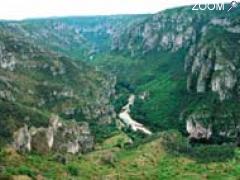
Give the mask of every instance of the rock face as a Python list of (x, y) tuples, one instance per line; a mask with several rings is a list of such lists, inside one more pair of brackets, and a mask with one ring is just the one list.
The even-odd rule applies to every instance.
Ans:
[(201, 139), (209, 140), (212, 134), (212, 130), (211, 130), (210, 126), (207, 128), (206, 128), (200, 123), (196, 121), (192, 120), (188, 120), (186, 124), (186, 129), (189, 134), (189, 138), (192, 139), (200, 140)]
[(52, 116), (49, 121), (49, 127), (45, 128), (36, 128), (32, 127), (29, 129), (26, 125), (18, 130), (18, 131), (14, 133), (14, 140), (13, 147), (17, 150), (23, 152), (30, 151), (34, 151), (41, 154), (45, 154), (51, 152), (51, 151), (55, 152), (70, 153), (74, 154), (82, 152), (87, 152), (93, 149), (94, 143), (93, 137), (91, 134), (87, 123), (78, 123), (74, 121), (65, 123), (60, 122), (58, 116)]
[(207, 110), (202, 109), (198, 109), (193, 112), (187, 116), (186, 125), (186, 130), (189, 135), (189, 139), (192, 140), (209, 140), (212, 136), (213, 132), (212, 131), (212, 124), (210, 123), (209, 122), (211, 118), (211, 113)]
[(1, 41), (0, 44), (0, 66), (1, 68), (6, 70), (13, 71), (15, 68), (17, 61), (15, 57), (12, 53), (6, 53), (6, 50), (4, 45)]
[(84, 153), (89, 151), (93, 149), (94, 145), (94, 141), (92, 136), (89, 130), (88, 124), (86, 123), (68, 122), (70, 123), (66, 123), (61, 127), (60, 127), (56, 133), (53, 145), (53, 150), (56, 151), (65, 152), (75, 154), (80, 152)]
[[(216, 137), (218, 136), (222, 136), (220, 132), (235, 132), (231, 134), (235, 137), (236, 128), (234, 124), (238, 124), (239, 122), (236, 118), (238, 113), (228, 107), (224, 105), (227, 101), (234, 102), (239, 96), (238, 90), (239, 82), (239, 74), (237, 68), (237, 61), (236, 57), (240, 55), (237, 55), (237, 50), (233, 57), (227, 55), (223, 53), (223, 49), (228, 50), (226, 49), (230, 46), (225, 44), (227, 42), (221, 42), (221, 45), (214, 43), (213, 44), (214, 40), (207, 44), (203, 39), (207, 37), (203, 37), (203, 38), (198, 45), (191, 48), (185, 61), (185, 69), (188, 74), (187, 79), (187, 90), (191, 93), (195, 93), (200, 94), (207, 99), (211, 99), (207, 94), (211, 93), (213, 97), (216, 93), (216, 98), (215, 102), (206, 100), (204, 104), (211, 111), (208, 115), (202, 114), (201, 109), (201, 105), (198, 105), (199, 109), (196, 108), (194, 114), (190, 114), (186, 119), (187, 132), (189, 133), (189, 137), (195, 139), (202, 139), (209, 140), (212, 134)], [(216, 104), (223, 108), (221, 110), (216, 107)], [(210, 127), (214, 128), (216, 130), (212, 132)], [(203, 120), (207, 126), (202, 125)], [(227, 125), (229, 129), (226, 130)], [(233, 108), (237, 108), (236, 106)]]
[[(207, 140), (213, 136), (223, 134), (236, 134), (236, 130), (240, 123), (239, 118), (240, 114), (238, 110), (240, 97), (240, 73), (239, 69), (240, 65), (239, 57), (240, 57), (239, 45), (240, 39), (239, 32), (239, 21), (235, 21), (239, 14), (239, 10), (227, 17), (220, 12), (218, 15), (209, 13), (192, 12), (189, 7), (171, 10), (167, 10), (154, 15), (147, 18), (143, 21), (134, 23), (130, 26), (118, 36), (116, 37), (119, 47), (114, 46), (117, 51), (127, 53), (132, 56), (147, 57), (154, 54), (160, 56), (165, 53), (183, 55), (185, 64), (186, 80), (188, 94), (192, 102), (184, 108), (189, 111), (184, 120), (186, 124), (186, 128), (191, 138)], [(209, 111), (207, 115), (201, 112), (203, 105)]]
[(27, 152), (31, 151), (31, 136), (28, 128), (25, 124), (25, 126), (21, 128), (17, 131), (14, 133), (13, 138), (14, 140), (13, 147), (18, 150), (22, 152)]
[[(114, 48), (121, 51), (122, 47), (126, 48), (122, 50), (128, 50), (133, 57), (136, 54), (145, 54), (149, 52), (154, 50), (158, 52), (163, 51), (168, 51), (175, 52), (183, 48), (185, 48), (196, 41), (197, 31), (194, 24), (201, 23), (201, 16), (197, 14), (196, 16), (190, 16), (189, 13), (183, 10), (181, 13), (171, 12), (172, 13), (161, 12), (152, 16), (141, 23), (137, 22), (132, 24), (129, 29), (123, 31), (121, 35), (118, 36), (119, 47), (120, 48)], [(124, 41), (128, 36), (128, 40)]]
[(188, 73), (188, 77), (187, 86), (188, 91), (195, 91), (198, 93), (204, 93), (208, 91), (216, 92), (219, 96), (219, 99), (222, 101), (233, 97), (234, 91), (237, 85), (238, 79), (237, 69), (234, 61), (236, 61), (235, 59), (231, 59), (228, 57), (224, 57), (225, 55), (220, 51), (216, 45), (210, 47), (206, 46), (199, 45), (198, 47), (193, 47), (186, 58), (185, 65), (185, 69)]
[(47, 128), (38, 128), (34, 130), (33, 129), (31, 134), (32, 138), (31, 143), (32, 150), (37, 152), (43, 154), (50, 152), (52, 148), (54, 140), (54, 134), (53, 127), (49, 127)]

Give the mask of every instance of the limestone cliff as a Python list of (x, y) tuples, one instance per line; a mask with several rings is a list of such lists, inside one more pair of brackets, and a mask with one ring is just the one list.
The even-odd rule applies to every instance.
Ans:
[(14, 133), (14, 138), (13, 146), (17, 151), (24, 152), (28, 152), (33, 151), (41, 154), (45, 154), (51, 152), (71, 153), (73, 154), (87, 152), (93, 149), (94, 145), (94, 140), (87, 123), (78, 123), (74, 121), (70, 122), (61, 122), (58, 116), (52, 116), (49, 121), (49, 126), (44, 128), (44, 127), (37, 128), (33, 127), (29, 127), (26, 125), (15, 132)]
[[(239, 125), (239, 113), (237, 109), (240, 97), (239, 90), (240, 80), (239, 67), (240, 63), (239, 59), (240, 55), (239, 46), (240, 39), (239, 22), (239, 10), (234, 11), (226, 15), (224, 12), (201, 12), (199, 11), (193, 12), (190, 7), (171, 9), (155, 14), (141, 22), (137, 22), (128, 28), (119, 36), (121, 44), (115, 50), (127, 53), (133, 57), (144, 57), (147, 59), (150, 55), (156, 57), (167, 54), (175, 54), (180, 57), (183, 55), (184, 59), (184, 67), (177, 67), (184, 68), (186, 74), (180, 74), (186, 78), (186, 88), (188, 96), (191, 99), (183, 110), (185, 126), (191, 137), (198, 139), (210, 139), (211, 137), (226, 134), (236, 137)], [(203, 113), (207, 108), (207, 115)], [(126, 47), (123, 51), (121, 47)]]

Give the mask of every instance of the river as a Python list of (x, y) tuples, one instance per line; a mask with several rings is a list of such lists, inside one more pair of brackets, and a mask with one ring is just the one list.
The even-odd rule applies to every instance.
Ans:
[(145, 134), (150, 135), (153, 133), (142, 124), (133, 119), (132, 118), (130, 115), (131, 109), (130, 111), (130, 107), (134, 105), (135, 99), (135, 95), (131, 94), (133, 95), (130, 95), (128, 99), (128, 103), (124, 106), (122, 108), (121, 112), (119, 113), (119, 117), (127, 127), (129, 127), (134, 131), (139, 131)]

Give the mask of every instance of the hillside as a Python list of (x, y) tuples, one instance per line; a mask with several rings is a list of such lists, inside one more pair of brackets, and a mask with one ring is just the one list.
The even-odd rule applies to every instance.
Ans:
[(86, 121), (90, 123), (111, 124), (115, 114), (114, 110), (110, 103), (110, 98), (114, 91), (114, 78), (100, 72), (80, 61), (72, 61), (69, 57), (58, 55), (57, 53), (35, 43), (32, 43), (32, 39), (24, 39), (13, 32), (9, 31), (4, 25), (0, 25), (0, 72), (1, 76), (0, 80), (0, 84), (1, 126), (0, 135), (1, 143), (8, 141), (14, 131), (26, 124), (30, 126), (40, 127), (48, 125), (48, 120), (51, 114), (56, 114), (65, 120), (74, 119), (78, 121)]
[[(104, 178), (111, 179), (180, 179), (239, 179), (239, 150), (234, 153), (231, 147), (212, 146), (195, 148), (194, 150), (197, 156), (201, 156), (200, 160), (184, 154), (178, 153), (174, 155), (166, 151), (163, 142), (163, 134), (159, 137), (140, 145), (141, 146), (120, 149), (118, 143), (126, 141), (125, 135), (121, 133), (116, 135), (109, 139), (106, 139), (100, 147), (94, 152), (78, 157), (68, 156), (68, 162), (66, 162), (57, 156), (48, 155), (43, 157), (35, 154), (33, 154), (26, 156), (21, 156), (9, 150), (1, 153), (0, 158), (4, 157), (3, 164), (7, 166), (2, 177), (9, 175), (14, 175), (15, 178), (24, 178), (33, 177), (49, 179), (100, 179)], [(19, 165), (18, 161), (22, 161), (23, 163)], [(22, 177), (18, 175), (22, 173)]]
[(148, 97), (143, 102), (140, 97), (138, 103), (134, 108), (135, 113), (135, 117), (154, 129), (159, 130), (176, 128), (183, 132), (199, 123), (206, 128), (211, 127), (212, 138), (236, 138), (238, 133), (239, 115), (238, 107), (239, 95), (239, 75), (238, 71), (239, 61), (239, 9), (227, 14), (224, 12), (194, 12), (188, 7), (184, 8), (170, 9), (159, 13), (147, 18), (141, 22), (133, 23), (130, 27), (125, 29), (119, 37), (121, 43), (112, 54), (100, 56), (94, 60), (94, 64), (105, 70), (117, 75), (119, 92), (124, 95), (126, 90), (131, 93), (144, 94), (148, 93)]
[(239, 179), (239, 157), (240, 133), (239, 129), (240, 67), (240, 10), (236, 9), (229, 13), (222, 11), (192, 11), (190, 6), (164, 10), (156, 14), (140, 15), (69, 17), (0, 22), (0, 116), (0, 174), (4, 178), (21, 178), (46, 179), (188, 179)]
[(8, 31), (13, 32), (22, 38), (31, 39), (31, 41), (42, 46), (53, 50), (64, 55), (67, 55), (74, 59), (80, 59), (86, 61), (93, 58), (95, 54), (102, 52), (110, 52), (115, 46), (115, 42), (122, 31), (133, 22), (136, 22), (142, 20), (149, 15), (120, 15), (118, 16), (100, 16), (78, 17), (55, 18), (43, 19), (34, 19), (26, 20), (19, 22), (13, 22), (3, 23), (4, 26)]

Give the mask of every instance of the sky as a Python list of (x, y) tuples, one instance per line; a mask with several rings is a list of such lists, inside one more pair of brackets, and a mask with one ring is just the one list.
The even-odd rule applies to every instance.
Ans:
[(65, 16), (100, 15), (104, 15), (127, 14), (134, 14), (155, 13), (160, 11), (166, 9), (174, 7), (186, 5), (190, 5), (194, 4), (198, 2), (205, 3), (212, 3), (231, 2), (231, 0), (0, 0), (0, 19), (13, 20), (20, 20), (28, 18), (50, 17), (57, 16)]

